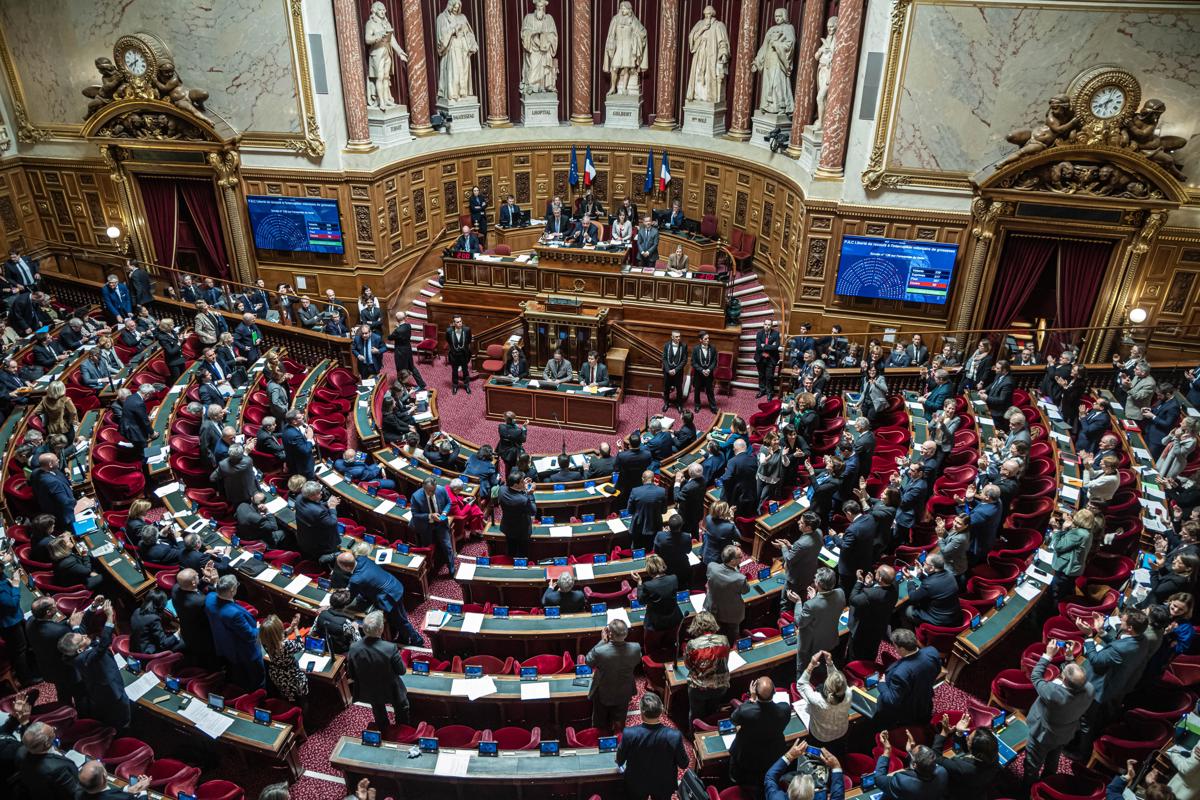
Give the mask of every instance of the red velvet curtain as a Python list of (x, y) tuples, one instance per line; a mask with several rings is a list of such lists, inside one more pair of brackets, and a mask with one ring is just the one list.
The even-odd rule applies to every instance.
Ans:
[(137, 178), (146, 214), (149, 231), (160, 265), (174, 268), (177, 243), (177, 226), (179, 215), (176, 181), (171, 178), (162, 178), (146, 176)]
[(1045, 238), (1025, 236), (1010, 236), (1005, 240), (996, 277), (993, 283), (993, 294), (983, 328), (991, 330), (1003, 329), (1010, 326), (1032, 294), (1043, 271), (1055, 254), (1058, 244), (1055, 240)]
[(229, 267), (224, 243), (221, 219), (212, 184), (208, 181), (196, 180), (182, 180), (177, 183), (180, 194), (193, 221), (195, 230), (208, 256), (221, 278), (229, 279)]
[[(1112, 243), (1086, 240), (1064, 239), (1059, 242), (1057, 280), (1057, 311), (1055, 327), (1070, 330), (1080, 330), (1088, 326), (1111, 256)], [(1059, 335), (1059, 345), (1063, 346), (1074, 341), (1078, 336), (1068, 333)]]

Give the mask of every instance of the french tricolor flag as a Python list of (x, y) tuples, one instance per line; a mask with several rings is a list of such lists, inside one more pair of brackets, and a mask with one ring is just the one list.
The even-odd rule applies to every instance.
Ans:
[(585, 157), (584, 168), (584, 186), (590, 186), (597, 172), (593, 162), (590, 150), (590, 146), (588, 146)]
[(669, 165), (668, 153), (664, 150), (662, 157), (659, 178), (659, 192), (665, 192), (667, 186), (671, 180), (671, 175)]

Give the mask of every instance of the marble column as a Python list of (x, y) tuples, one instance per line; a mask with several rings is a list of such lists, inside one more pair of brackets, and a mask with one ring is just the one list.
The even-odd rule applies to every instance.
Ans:
[(827, 176), (838, 176), (842, 174), (851, 120), (864, 11), (865, 0), (841, 0), (839, 7), (839, 19), (831, 68), (831, 76), (822, 124), (823, 140), (818, 171)]
[(732, 113), (729, 137), (743, 141), (750, 139), (750, 120), (753, 97), (753, 76), (751, 66), (757, 50), (757, 35), (760, 0), (742, 0), (740, 11), (732, 92)]
[(487, 122), (490, 127), (510, 127), (511, 123), (509, 118), (507, 102), (506, 59), (502, 0), (486, 0), (484, 9), (485, 17), (485, 29), (487, 84), (488, 93), (487, 106)]
[(801, 25), (797, 74), (794, 103), (795, 107), (788, 151), (791, 156), (798, 157), (801, 149), (801, 135), (804, 127), (812, 121), (815, 111), (816, 76), (817, 70), (815, 55), (819, 45), (824, 24), (824, 12), (825, 0), (806, 0)]
[(402, 9), (405, 37), (404, 48), (409, 56), (407, 69), (409, 92), (410, 130), (414, 136), (428, 136), (434, 132), (430, 122), (430, 104), (428, 74), (428, 63), (424, 38), (422, 4), (418, 2), (404, 2), (400, 4)]
[(346, 150), (350, 152), (369, 152), (375, 149), (371, 141), (368, 124), (366, 100), (365, 71), (361, 30), (355, 0), (333, 0), (333, 7), (340, 76), (347, 129), (347, 139)]
[(679, 17), (679, 0), (661, 0), (659, 26), (659, 56), (657, 68), (655, 121), (652, 127), (660, 129), (671, 130), (676, 127), (675, 105), (678, 71), (680, 22)]
[(584, 125), (592, 125), (594, 121), (592, 106), (592, 79), (593, 69), (592, 62), (593, 54), (592, 39), (593, 17), (592, 3), (580, 1), (571, 3), (572, 14), (571, 39), (571, 58), (569, 67), (571, 74), (571, 108), (570, 121), (575, 124)]

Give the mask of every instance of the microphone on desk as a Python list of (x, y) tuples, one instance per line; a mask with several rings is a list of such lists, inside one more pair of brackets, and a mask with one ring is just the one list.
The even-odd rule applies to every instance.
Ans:
[(648, 382), (644, 403), (644, 418), (643, 431), (648, 431), (649, 427), (649, 398), (653, 390), (653, 384)]
[(554, 412), (553, 417), (559, 430), (562, 437), (562, 447), (561, 451), (564, 456), (567, 452), (567, 449), (565, 445), (565, 431), (557, 414)]

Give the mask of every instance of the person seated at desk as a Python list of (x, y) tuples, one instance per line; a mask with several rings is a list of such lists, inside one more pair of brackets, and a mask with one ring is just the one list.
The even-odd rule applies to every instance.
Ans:
[(255, 493), (250, 500), (239, 505), (235, 513), (237, 535), (241, 539), (249, 541), (262, 541), (272, 548), (281, 548), (287, 538), (277, 518), (267, 510), (266, 494), (260, 491)]
[(677, 199), (672, 202), (671, 209), (664, 216), (664, 223), (667, 228), (671, 230), (677, 230), (683, 227), (686, 218), (682, 211), (680, 201)]
[(642, 224), (637, 231), (638, 258), (640, 266), (653, 266), (657, 263), (659, 240), (659, 232), (651, 217), (648, 215), (643, 218)]
[(350, 333), (349, 329), (346, 325), (344, 319), (338, 315), (333, 315), (325, 323), (322, 330), (326, 335), (341, 337), (349, 337)]
[(607, 367), (598, 361), (598, 352), (589, 350), (586, 363), (579, 369), (579, 382), (586, 386), (609, 387), (609, 379)]
[(482, 252), (478, 237), (472, 231), (471, 226), (463, 226), (461, 230), (461, 234), (456, 240), (453, 246), (453, 250), (457, 253), (464, 253), (473, 254)]
[(610, 241), (619, 244), (628, 246), (631, 243), (633, 234), (633, 222), (626, 214), (623, 208), (618, 210), (617, 217), (611, 224), (611, 228)]
[(522, 211), (515, 203), (514, 195), (510, 194), (506, 196), (504, 204), (499, 208), (498, 222), (498, 226), (504, 228), (511, 227), (515, 227), (521, 224), (522, 218)]
[(668, 258), (668, 269), (681, 272), (685, 272), (689, 270), (689, 257), (683, 251), (682, 245), (677, 245), (676, 249)]
[(662, 418), (656, 416), (650, 420), (648, 433), (644, 445), (650, 453), (653, 460), (649, 468), (656, 471), (658, 463), (670, 456), (674, 451), (674, 440), (671, 431), (663, 426)]
[(501, 371), (501, 375), (515, 379), (523, 379), (528, 378), (529, 374), (528, 362), (523, 352), (518, 347), (512, 347), (508, 352), (507, 358)]
[(461, 448), (457, 441), (440, 433), (431, 439), (430, 445), (425, 449), (425, 459), (431, 465), (443, 469), (453, 469), (459, 458)]
[(564, 213), (560, 205), (555, 207), (547, 215), (544, 227), (544, 234), (551, 238), (556, 238), (560, 239), (570, 234), (573, 228), (573, 225), (568, 216)]
[(589, 187), (578, 201), (578, 206), (576, 216), (582, 217), (599, 218), (605, 213), (604, 209), (599, 202), (594, 196), (591, 188)]
[(379, 488), (390, 490), (395, 488), (395, 482), (385, 477), (382, 467), (378, 464), (368, 463), (366, 454), (362, 454), (364, 459), (359, 459), (359, 454), (354, 448), (349, 448), (344, 451), (342, 458), (335, 460), (333, 464), (335, 470), (349, 480), (356, 483), (365, 483), (378, 482)]
[(613, 214), (611, 219), (615, 220), (623, 211), (627, 220), (633, 225), (639, 217), (636, 205), (629, 197), (625, 197), (621, 204)]
[(556, 579), (550, 579), (548, 587), (543, 594), (541, 603), (543, 607), (557, 606), (562, 614), (583, 612), (587, 607), (587, 600), (583, 591), (575, 588), (575, 578), (570, 571), (561, 573)]
[(563, 355), (561, 349), (556, 349), (553, 356), (547, 363), (543, 373), (544, 379), (548, 381), (561, 382), (570, 381), (572, 376), (572, 365)]
[(589, 479), (607, 479), (611, 477), (615, 466), (615, 460), (612, 454), (611, 445), (605, 441), (598, 445), (598, 455), (588, 458), (588, 466), (585, 477)]
[(557, 458), (557, 462), (558, 470), (547, 477), (545, 481), (555, 483), (563, 483), (582, 480), (583, 476), (582, 472), (573, 468), (570, 457), (565, 453), (561, 453)]
[(157, 526), (148, 524), (141, 528), (138, 537), (138, 552), (142, 560), (154, 564), (168, 566), (180, 563), (182, 549), (174, 539), (168, 536), (160, 536), (160, 530)]
[(492, 488), (501, 485), (498, 470), (496, 469), (494, 448), (485, 444), (469, 457), (463, 472), (467, 477), (474, 477), (479, 480), (481, 497), (490, 497)]
[(591, 220), (591, 215), (584, 214), (575, 229), (572, 236), (572, 243), (577, 246), (593, 246), (597, 244), (599, 236), (599, 229)]
[(673, 434), (673, 452), (677, 452), (689, 445), (697, 439), (698, 433), (695, 427), (693, 411), (684, 411), (681, 415), (681, 428)]

